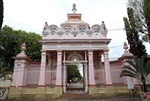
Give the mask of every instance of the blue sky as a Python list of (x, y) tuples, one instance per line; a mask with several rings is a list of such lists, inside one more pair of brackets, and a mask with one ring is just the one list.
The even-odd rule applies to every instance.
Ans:
[[(51, 24), (55, 24), (59, 26), (62, 23), (67, 20), (67, 13), (72, 13), (72, 7), (73, 3), (76, 3), (77, 11), (77, 13), (82, 13), (82, 20), (90, 24), (91, 27), (94, 24), (101, 24), (101, 21), (104, 21), (108, 30), (111, 29), (122, 29), (124, 28), (123, 17), (127, 15), (126, 8), (128, 0), (3, 0), (4, 2), (4, 22), (2, 26), (7, 25), (17, 30), (18, 29), (24, 30), (28, 32), (34, 32), (38, 34), (42, 35), (42, 31), (44, 26), (44, 23), (47, 21), (49, 25)], [(112, 39), (111, 43), (109, 44), (110, 50), (109, 52), (110, 56), (110, 60), (115, 59), (116, 59), (122, 55), (124, 50), (123, 50), (123, 42), (126, 41), (126, 37), (125, 32), (124, 30), (120, 30), (114, 31), (116, 30), (112, 30), (108, 32), (108, 38)], [(114, 47), (116, 46), (122, 46), (122, 47)]]

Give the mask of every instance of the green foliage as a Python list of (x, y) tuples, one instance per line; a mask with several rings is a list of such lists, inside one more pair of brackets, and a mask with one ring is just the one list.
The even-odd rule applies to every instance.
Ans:
[(144, 11), (143, 9), (144, 13), (145, 21), (147, 25), (148, 33), (149, 41), (150, 39), (150, 0), (144, 0), (144, 8), (143, 6)]
[(78, 78), (78, 80), (81, 80), (82, 77), (79, 70), (77, 65), (69, 65), (67, 68), (67, 79), (69, 80), (73, 79)]
[(150, 0), (129, 0), (128, 5), (128, 7), (133, 9), (134, 14), (135, 24), (137, 25), (136, 28), (143, 38), (141, 39), (147, 42), (149, 42), (150, 38), (150, 11), (149, 13), (150, 9)]
[(128, 7), (127, 9), (128, 13), (127, 11), (128, 15), (128, 19), (125, 17), (123, 18), (125, 26), (126, 32), (128, 42), (130, 46), (129, 52), (130, 51), (134, 56), (141, 57), (143, 55), (147, 55), (145, 45), (144, 47), (143, 43), (139, 38), (139, 36), (137, 28), (138, 27), (136, 23), (136, 20), (134, 14), (133, 9)]
[(8, 75), (12, 75), (12, 70), (11, 72), (9, 67), (5, 67), (4, 61), (0, 58), (0, 78), (2, 78), (3, 76), (4, 80), (12, 80), (12, 77)]
[[(128, 76), (134, 78), (135, 78), (142, 82), (143, 84), (143, 85), (147, 86), (145, 84), (147, 76), (150, 74), (150, 67), (149, 69), (150, 64), (150, 60), (146, 61), (145, 60), (145, 56), (141, 56), (140, 58), (134, 57), (134, 62), (132, 61), (126, 61), (129, 65), (124, 66), (121, 72), (120, 77), (124, 76)], [(146, 92), (146, 87), (144, 87), (144, 88)]]
[(0, 29), (1, 29), (3, 21), (3, 0), (0, 0)]
[(21, 47), (22, 43), (26, 42), (26, 53), (29, 58), (34, 61), (40, 61), (41, 54), (40, 49), (41, 51), (41, 44), (37, 41), (41, 40), (42, 37), (40, 35), (30, 32), (29, 33), (21, 30), (14, 30), (10, 27), (6, 25), (2, 28), (2, 31), (0, 33), (0, 59), (1, 57), (4, 61), (6, 67), (10, 67), (12, 68), (14, 63), (14, 59), (11, 58), (14, 57), (19, 53), (21, 52)]

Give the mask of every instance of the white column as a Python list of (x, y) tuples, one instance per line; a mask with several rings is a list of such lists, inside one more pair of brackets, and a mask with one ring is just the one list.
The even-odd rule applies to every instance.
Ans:
[(106, 85), (112, 85), (111, 73), (109, 61), (109, 54), (108, 53), (109, 49), (105, 49), (104, 52), (104, 61), (105, 71)]
[(65, 50), (64, 52), (64, 57), (63, 62), (64, 62), (63, 75), (63, 92), (66, 93), (66, 72), (65, 59)]
[(87, 71), (88, 73), (87, 68), (87, 54), (85, 50), (85, 63), (84, 67), (83, 71), (84, 69), (85, 82), (85, 91), (87, 94), (88, 90), (88, 78)]
[(56, 85), (54, 86), (61, 87), (62, 87), (62, 51), (57, 51), (57, 64), (56, 77)]
[(95, 86), (96, 85), (95, 82), (94, 70), (93, 57), (93, 51), (89, 50), (91, 51), (88, 51), (88, 55), (89, 65), (89, 86)]
[(85, 79), (85, 91), (87, 94), (88, 90), (88, 82), (87, 69), (87, 64), (86, 62), (84, 67)]
[(64, 62), (64, 72), (63, 77), (64, 75), (63, 84), (63, 90), (65, 94), (66, 92), (66, 67)]
[(46, 50), (42, 50), (41, 53), (42, 51), (41, 56), (42, 54), (41, 62), (40, 73), (39, 78), (39, 82), (38, 86), (45, 86), (45, 76), (46, 62)]

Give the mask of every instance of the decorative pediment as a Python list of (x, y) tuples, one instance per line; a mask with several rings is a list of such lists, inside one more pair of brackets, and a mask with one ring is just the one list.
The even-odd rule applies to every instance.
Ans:
[(78, 33), (82, 35), (86, 33), (87, 29), (88, 28), (84, 25), (81, 25), (77, 27), (77, 29)]
[(72, 53), (67, 57), (67, 61), (83, 61), (83, 57), (78, 53), (76, 51)]
[(56, 25), (51, 25), (47, 28), (49, 29), (49, 33), (52, 35), (56, 35), (57, 34), (58, 26)]
[(97, 24), (96, 24), (91, 27), (91, 31), (92, 31), (94, 35), (98, 35), (99, 34), (101, 30), (101, 26)]
[(69, 35), (73, 30), (73, 28), (71, 26), (67, 25), (62, 28), (64, 33), (64, 34)]

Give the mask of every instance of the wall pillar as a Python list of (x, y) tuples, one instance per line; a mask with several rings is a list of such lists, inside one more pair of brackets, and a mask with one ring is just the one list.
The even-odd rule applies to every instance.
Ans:
[(57, 51), (57, 63), (56, 76), (56, 85), (55, 86), (61, 87), (62, 85), (62, 51)]
[(15, 59), (14, 66), (13, 78), (11, 86), (16, 87), (22, 87), (26, 85), (26, 70), (27, 64), (29, 60), (29, 59), (25, 53), (26, 48), (26, 44), (24, 42), (21, 47), (21, 51), (22, 49), (21, 53), (20, 53), (15, 57), (13, 58)]
[(89, 67), (89, 86), (96, 86), (95, 81), (94, 68), (93, 55), (93, 51), (89, 50), (88, 53)]
[(46, 50), (42, 50), (41, 53), (42, 51), (41, 56), (42, 54), (41, 63), (40, 72), (39, 77), (39, 81), (38, 86), (43, 87), (41, 86), (45, 86), (45, 76), (46, 62)]
[(26, 85), (25, 78), (25, 70), (27, 62), (26, 58), (22, 58), (22, 59), (18, 57), (15, 57), (15, 64), (14, 62), (15, 67), (14, 65), (13, 79), (11, 86), (16, 87), (22, 87)]
[(109, 54), (108, 53), (109, 49), (105, 49), (104, 52), (104, 61), (105, 73), (106, 83), (104, 84), (109, 85), (111, 86), (112, 84), (111, 72), (110, 68), (109, 59)]

